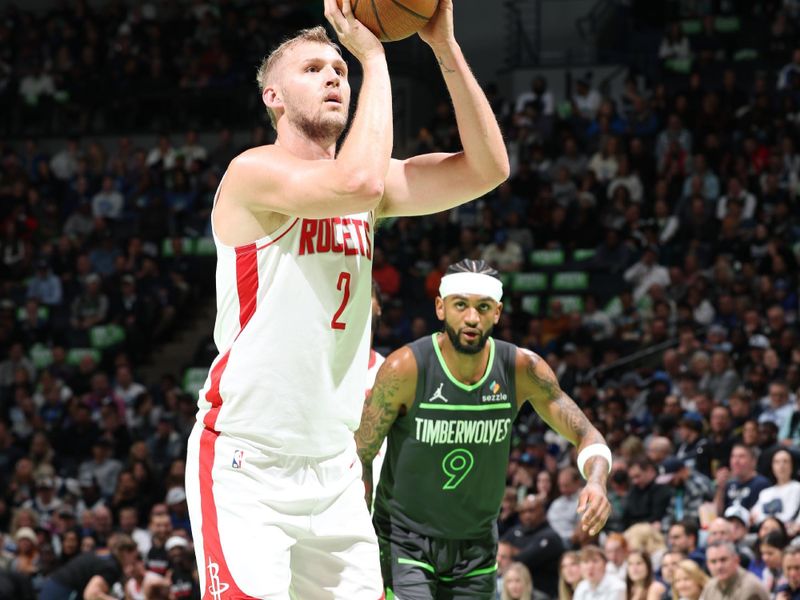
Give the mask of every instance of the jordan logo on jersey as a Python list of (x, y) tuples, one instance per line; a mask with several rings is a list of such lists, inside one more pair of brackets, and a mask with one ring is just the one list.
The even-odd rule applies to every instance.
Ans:
[(440, 384), (433, 394), (428, 400), (428, 402), (432, 402), (435, 400), (440, 400), (446, 403), (448, 402), (447, 398), (443, 395), (442, 391), (443, 387), (443, 383)]
[(350, 255), (360, 255), (372, 260), (372, 243), (370, 233), (370, 223), (361, 219), (335, 217), (326, 219), (302, 219), (300, 242), (298, 254), (303, 255), (329, 252)]

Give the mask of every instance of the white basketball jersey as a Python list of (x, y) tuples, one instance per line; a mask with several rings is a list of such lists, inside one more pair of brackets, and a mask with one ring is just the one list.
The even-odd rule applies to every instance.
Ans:
[(235, 248), (222, 244), (214, 232), (217, 255), (216, 285), (218, 310), (213, 337), (219, 353), (200, 392), (198, 417), (209, 429), (242, 438), (267, 452), (322, 458), (343, 452), (352, 441), (361, 416), (370, 342), (371, 310), (371, 277), (374, 219), (372, 212), (324, 219), (291, 218), (275, 232), (253, 243)]

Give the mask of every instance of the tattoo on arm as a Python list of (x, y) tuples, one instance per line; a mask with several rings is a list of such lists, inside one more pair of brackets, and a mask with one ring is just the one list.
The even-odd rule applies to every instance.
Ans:
[(574, 443), (579, 443), (586, 440), (587, 436), (595, 437), (593, 433), (600, 437), (585, 415), (571, 398), (562, 391), (554, 373), (547, 367), (537, 371), (540, 359), (530, 361), (527, 367), (527, 374), (529, 378), (540, 392), (534, 404), (541, 416), (559, 433)]
[(456, 72), (454, 71), (456, 70), (451, 68), (446, 65), (441, 57), (437, 56), (437, 60), (443, 72), (447, 74)]
[(400, 389), (400, 377), (396, 374), (390, 372), (378, 380), (366, 399), (360, 425), (355, 435), (358, 449), (359, 456), (363, 464), (371, 464), (380, 449), (381, 445), (397, 415), (397, 409), (392, 404)]
[(368, 508), (372, 508), (373, 486), (373, 477), (372, 462), (379, 451), (384, 439), (397, 416), (398, 410), (392, 403), (400, 389), (400, 378), (397, 374), (390, 372), (384, 374), (379, 372), (379, 377), (367, 398), (365, 402), (360, 425), (355, 434), (358, 454), (362, 465), (362, 477), (365, 487), (365, 498)]

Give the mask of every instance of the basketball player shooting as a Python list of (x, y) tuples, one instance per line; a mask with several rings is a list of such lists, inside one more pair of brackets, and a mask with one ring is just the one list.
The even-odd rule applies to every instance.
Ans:
[(383, 44), (353, 16), (349, 0), (339, 9), (335, 0), (325, 0), (325, 13), (340, 41), (360, 63), (364, 76), (354, 118), (340, 149), (336, 145), (347, 123), (350, 98), (348, 66), (321, 27), (302, 31), (273, 51), (257, 71), (259, 91), (277, 133), (277, 143), (247, 150), (232, 161), (220, 184), (210, 219), (217, 252), (215, 342), (219, 353), (199, 394), (197, 420), (188, 444), (186, 486), (203, 598), (233, 598), (377, 600), (383, 595), (376, 536), (364, 503), (360, 469), (353, 434), (360, 420), (370, 343), (370, 288), (375, 220), (381, 217), (428, 214), (445, 210), (485, 194), (508, 177), (509, 167), (505, 146), (488, 101), (473, 77), (453, 35), (452, 0), (442, 0), (436, 13), (419, 35), (434, 51), (454, 106), (464, 151), (392, 160), (392, 108), (390, 82)]
[(502, 311), (502, 285), (497, 272), (482, 261), (464, 260), (451, 266), (443, 277), (435, 307), (445, 331), (418, 340), (392, 353), (380, 368), (374, 386), (368, 396), (356, 438), (367, 494), (367, 506), (371, 505), (373, 459), (388, 433), (388, 444), (374, 505), (374, 523), (381, 547), (381, 560), (387, 595), (408, 600), (434, 600), (438, 598), (496, 598), (496, 524), (505, 488), (505, 478), (510, 451), (511, 426), (521, 406), (528, 401), (547, 424), (578, 448), (578, 469), (588, 481), (580, 495), (578, 506), (582, 528), (593, 536), (601, 531), (612, 510), (606, 496), (606, 480), (613, 458), (602, 436), (560, 386), (551, 368), (537, 354), (490, 337)]

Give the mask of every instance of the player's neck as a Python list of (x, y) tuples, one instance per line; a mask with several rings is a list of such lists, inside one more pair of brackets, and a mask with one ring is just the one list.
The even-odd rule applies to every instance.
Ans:
[(439, 334), (439, 341), (440, 349), (445, 363), (452, 376), (465, 385), (471, 385), (476, 383), (482, 378), (486, 371), (490, 354), (490, 346), (488, 340), (480, 352), (475, 354), (469, 354), (458, 352), (445, 334)]
[(309, 160), (334, 159), (336, 152), (336, 140), (316, 140), (308, 137), (295, 129), (288, 124), (279, 123), (277, 139), (274, 145), (279, 146), (298, 158)]

